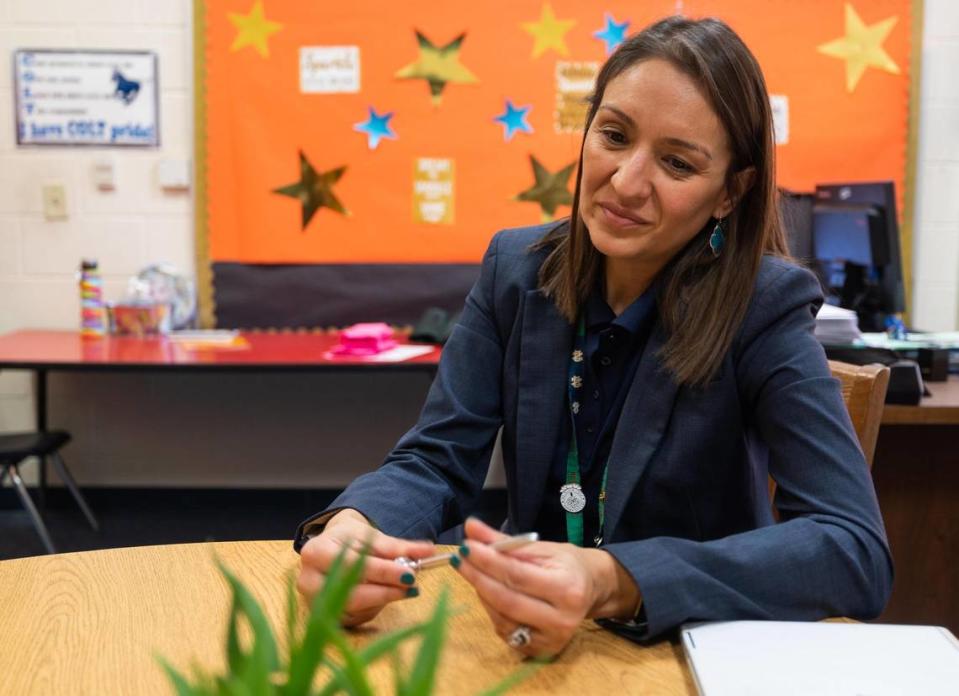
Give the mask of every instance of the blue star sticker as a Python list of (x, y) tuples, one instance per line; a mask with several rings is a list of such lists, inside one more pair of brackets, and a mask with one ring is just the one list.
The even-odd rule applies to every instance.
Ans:
[(510, 100), (506, 100), (506, 112), (495, 117), (494, 120), (504, 125), (504, 138), (507, 142), (511, 140), (516, 131), (521, 131), (527, 133), (533, 133), (533, 129), (526, 121), (526, 115), (533, 108), (530, 106), (519, 108), (514, 107)]
[(373, 107), (369, 107), (369, 116), (368, 120), (354, 125), (354, 130), (361, 132), (366, 133), (368, 137), (368, 144), (370, 149), (376, 149), (381, 139), (385, 138), (392, 139), (397, 139), (396, 135), (389, 126), (389, 121), (394, 115), (393, 111), (378, 116)]
[(610, 14), (606, 14), (605, 17), (606, 24), (603, 30), (596, 32), (592, 35), (606, 43), (606, 54), (608, 55), (612, 53), (618, 45), (624, 41), (626, 37), (626, 32), (629, 26), (630, 22), (628, 21), (618, 24)]

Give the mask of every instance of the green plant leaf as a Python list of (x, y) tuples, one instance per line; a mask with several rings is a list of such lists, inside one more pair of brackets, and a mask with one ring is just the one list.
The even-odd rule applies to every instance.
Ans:
[[(279, 662), (276, 643), (271, 627), (260, 605), (249, 591), (217, 557), (216, 564), (227, 580), (233, 592), (233, 603), (228, 632), (228, 658), (231, 668), (231, 675), (236, 676), (249, 688), (251, 696), (268, 696), (275, 690), (269, 677), (279, 666)], [(248, 653), (244, 653), (238, 639), (238, 624), (240, 616), (246, 617), (253, 635), (252, 647)], [(235, 664), (240, 669), (232, 669)]]
[(239, 625), (240, 608), (234, 590), (228, 621), (226, 648), (227, 662), (229, 673), (242, 673), (247, 669), (248, 661), (248, 657), (243, 651), (240, 644), (238, 623)]
[(440, 596), (432, 616), (426, 624), (423, 638), (408, 679), (402, 684), (403, 694), (397, 696), (426, 696), (432, 692), (439, 660), (445, 637), (445, 630), (447, 618), (448, 590), (444, 589)]
[(256, 693), (250, 685), (245, 681), (246, 677), (241, 677), (238, 675), (221, 676), (217, 681), (217, 692), (218, 696), (252, 696)]
[(405, 667), (403, 661), (403, 657), (399, 650), (394, 650), (390, 655), (393, 674), (394, 694), (401, 694), (404, 688), (404, 681)]
[(202, 692), (192, 686), (187, 680), (185, 676), (173, 668), (166, 660), (161, 657), (157, 657), (163, 669), (172, 683), (178, 696), (202, 696)]
[(372, 662), (389, 653), (394, 652), (401, 643), (425, 632), (428, 625), (426, 622), (396, 630), (380, 638), (359, 650), (358, 655), (361, 660), (366, 663)]
[[(399, 644), (424, 632), (426, 624), (422, 623), (394, 631), (378, 639), (356, 652), (360, 664), (369, 665), (385, 655), (398, 656), (397, 651)], [(318, 692), (316, 696), (330, 696), (346, 688), (346, 679), (342, 667), (331, 663), (332, 675), (329, 682)]]
[(217, 678), (212, 674), (208, 672), (194, 659), (191, 664), (191, 669), (194, 680), (193, 688), (200, 693), (214, 695), (219, 694)]
[(362, 577), (369, 546), (364, 546), (359, 557), (355, 563), (348, 565), (345, 561), (346, 548), (340, 552), (338, 559), (344, 569), (341, 579), (338, 573), (336, 583), (328, 579), (323, 589), (314, 600), (313, 612), (316, 612), (318, 603), (324, 616), (338, 618), (342, 615), (353, 589), (360, 581)]
[(354, 696), (375, 696), (366, 676), (366, 664), (359, 660), (356, 652), (351, 649), (343, 633), (338, 627), (327, 621), (331, 633), (330, 640), (337, 648), (344, 661), (342, 670), (347, 682), (346, 691)]
[(305, 696), (309, 694), (316, 671), (323, 658), (327, 640), (327, 634), (316, 617), (325, 610), (325, 595), (329, 594), (331, 587), (341, 582), (342, 569), (346, 551), (344, 548), (334, 560), (327, 572), (323, 587), (314, 597), (309, 615), (300, 641), (290, 645), (289, 678), (279, 691), (284, 696)]
[(320, 608), (320, 596), (329, 591), (329, 586), (340, 581), (340, 577), (344, 552), (340, 552), (333, 561), (322, 587), (313, 599), (303, 632), (299, 640), (290, 644), (290, 660), (287, 668), (289, 675), (285, 684), (280, 687), (279, 692), (284, 696), (308, 696), (316, 670), (320, 666), (326, 646), (326, 634), (314, 618)]
[[(454, 612), (448, 608), (448, 591), (443, 592), (430, 618), (425, 622), (391, 632), (359, 649), (353, 649), (339, 622), (352, 591), (361, 580), (368, 549), (364, 548), (355, 564), (346, 562), (347, 549), (343, 549), (331, 565), (323, 586), (311, 603), (310, 612), (305, 622), (299, 617), (294, 573), (287, 575), (286, 618), (288, 660), (281, 660), (273, 631), (262, 608), (244, 585), (215, 557), (215, 562), (231, 588), (232, 598), (226, 637), (227, 669), (223, 675), (212, 675), (194, 663), (191, 679), (176, 671), (161, 657), (157, 657), (178, 696), (310, 696), (317, 671), (321, 665), (328, 667), (331, 677), (316, 696), (329, 696), (341, 692), (356, 696), (375, 696), (367, 672), (369, 665), (385, 656), (392, 657), (395, 690), (398, 696), (426, 696), (433, 692), (448, 619)], [(537, 661), (506, 677), (480, 696), (499, 696), (539, 669), (545, 661)], [(409, 674), (405, 670), (400, 650), (403, 642), (422, 637)], [(252, 637), (249, 649), (245, 649), (240, 637), (242, 620), (247, 623)]]
[(331, 616), (336, 622), (342, 614), (351, 592), (362, 576), (367, 549), (363, 549), (359, 559), (349, 566), (344, 559), (349, 549), (343, 548), (334, 560), (327, 572), (322, 589), (314, 596), (302, 639), (295, 647), (291, 646), (288, 681), (279, 691), (284, 696), (306, 696), (309, 692), (317, 669), (321, 662), (326, 644), (340, 629), (334, 623), (332, 632), (327, 625)]

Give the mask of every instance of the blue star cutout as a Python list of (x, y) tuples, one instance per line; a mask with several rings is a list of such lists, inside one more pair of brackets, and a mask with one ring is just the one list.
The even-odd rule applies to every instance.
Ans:
[(629, 26), (630, 22), (628, 21), (618, 24), (610, 14), (606, 14), (605, 17), (606, 24), (603, 30), (595, 32), (593, 36), (600, 39), (606, 43), (606, 55), (611, 54), (617, 46), (625, 40), (626, 36), (626, 32)]
[(521, 131), (527, 133), (532, 133), (533, 129), (526, 121), (526, 115), (533, 108), (530, 106), (519, 108), (514, 107), (510, 100), (506, 100), (506, 112), (495, 117), (494, 120), (504, 125), (504, 138), (507, 142), (511, 140), (516, 131)]
[(389, 121), (394, 115), (393, 111), (378, 116), (373, 107), (369, 107), (369, 116), (368, 120), (354, 125), (354, 130), (366, 133), (368, 137), (368, 144), (370, 149), (376, 149), (381, 139), (385, 138), (392, 139), (397, 139), (396, 135), (389, 126)]

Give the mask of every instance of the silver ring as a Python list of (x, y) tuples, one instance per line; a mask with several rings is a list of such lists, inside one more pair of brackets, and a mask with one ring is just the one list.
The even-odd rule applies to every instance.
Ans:
[(520, 625), (509, 634), (506, 641), (509, 646), (515, 649), (520, 649), (530, 644), (531, 640), (531, 630), (529, 626), (524, 625)]

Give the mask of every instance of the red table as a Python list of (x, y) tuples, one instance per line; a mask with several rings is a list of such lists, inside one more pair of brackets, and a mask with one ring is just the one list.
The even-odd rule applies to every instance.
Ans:
[(164, 337), (122, 337), (82, 338), (78, 331), (22, 330), (0, 336), (0, 369), (57, 370), (83, 371), (96, 370), (136, 371), (151, 370), (179, 370), (184, 371), (209, 369), (252, 370), (260, 371), (297, 370), (311, 371), (350, 368), (366, 370), (435, 370), (441, 351), (437, 346), (431, 353), (401, 362), (374, 363), (352, 358), (329, 358), (323, 356), (338, 340), (336, 335), (312, 333), (241, 333), (248, 346), (239, 348), (209, 344), (203, 347), (177, 342)]
[[(442, 351), (437, 346), (429, 353), (400, 362), (369, 362), (353, 358), (329, 358), (324, 355), (339, 341), (335, 334), (305, 333), (242, 333), (243, 347), (186, 344), (163, 337), (124, 337), (82, 338), (78, 331), (42, 330), (20, 330), (0, 336), (0, 369), (21, 369), (36, 372), (36, 422), (38, 431), (47, 429), (47, 374), (51, 371), (112, 371), (116, 372), (171, 371), (183, 372), (216, 371), (261, 372), (294, 371), (312, 372), (353, 370), (364, 373), (375, 371), (422, 371), (433, 377)], [(44, 462), (40, 468), (41, 497), (46, 488), (46, 471)]]

